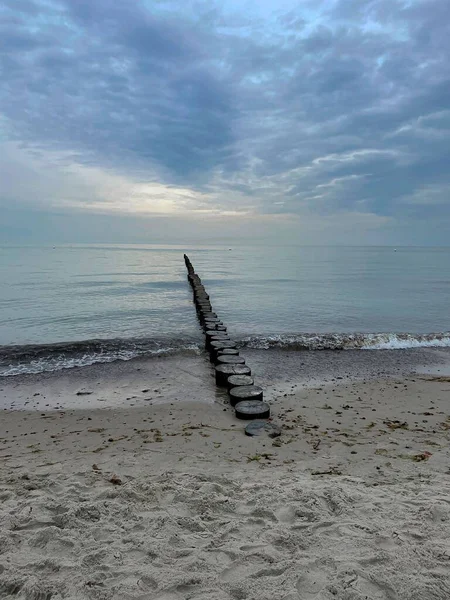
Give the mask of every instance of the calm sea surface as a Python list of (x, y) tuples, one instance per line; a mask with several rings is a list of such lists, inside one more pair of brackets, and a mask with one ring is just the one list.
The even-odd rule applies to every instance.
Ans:
[[(200, 247), (101, 245), (76, 245), (52, 247), (0, 247), (0, 346), (42, 345), (91, 340), (111, 341), (101, 349), (106, 360), (108, 352), (128, 359), (134, 352), (155, 351), (201, 343), (201, 338), (183, 259), (183, 252), (187, 253), (210, 294), (215, 309), (237, 339), (254, 338), (262, 343), (310, 341), (305, 345), (321, 347), (348, 339), (360, 345), (449, 345), (450, 289), (450, 248), (334, 247), (266, 247), (262, 246)], [(80, 345), (71, 349), (86, 356), (100, 352), (100, 345), (90, 344), (83, 349)], [(410, 334), (406, 336), (347, 336), (348, 334)], [(2, 347), (3, 363), (8, 363), (8, 352), (20, 350)]]

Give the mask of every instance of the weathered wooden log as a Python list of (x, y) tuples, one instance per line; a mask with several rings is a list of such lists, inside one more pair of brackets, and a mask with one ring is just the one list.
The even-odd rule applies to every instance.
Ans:
[(228, 376), (229, 377), (233, 375), (251, 375), (251, 370), (248, 366), (244, 365), (228, 365), (222, 364), (215, 367), (215, 373), (216, 385), (223, 387), (227, 387)]
[(233, 375), (229, 377), (228, 376), (227, 385), (228, 389), (234, 388), (236, 387), (253, 385), (254, 381), (252, 377), (248, 375)]
[(253, 385), (249, 385), (247, 386), (240, 386), (233, 388), (229, 389), (230, 403), (233, 407), (239, 402), (246, 400), (252, 400), (263, 401), (263, 390), (261, 387)]
[(245, 360), (244, 357), (238, 356), (229, 356), (221, 354), (216, 353), (216, 357), (211, 361), (215, 363), (216, 364), (245, 364)]
[(270, 408), (268, 404), (264, 402), (257, 400), (252, 400), (248, 401), (242, 401), (236, 404), (235, 409), (235, 413), (237, 418), (246, 420), (255, 419), (265, 419), (270, 417)]
[(214, 363), (217, 357), (217, 350), (227, 348), (231, 348), (235, 349), (236, 347), (236, 343), (231, 341), (224, 340), (218, 341), (212, 341), (210, 344), (210, 348), (209, 350), (211, 359)]

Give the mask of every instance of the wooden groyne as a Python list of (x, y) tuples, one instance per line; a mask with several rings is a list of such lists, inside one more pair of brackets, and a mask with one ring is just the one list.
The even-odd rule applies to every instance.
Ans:
[(217, 386), (227, 388), (231, 404), (234, 408), (236, 416), (241, 419), (266, 419), (270, 417), (270, 409), (267, 403), (263, 401), (263, 389), (255, 385), (250, 368), (246, 364), (245, 358), (241, 356), (236, 343), (229, 337), (227, 327), (213, 309), (210, 298), (200, 278), (196, 273), (191, 262), (185, 253), (184, 258), (188, 274), (188, 279), (193, 291), (193, 300), (196, 306), (197, 314), (205, 335), (205, 347), (215, 368), (215, 380)]

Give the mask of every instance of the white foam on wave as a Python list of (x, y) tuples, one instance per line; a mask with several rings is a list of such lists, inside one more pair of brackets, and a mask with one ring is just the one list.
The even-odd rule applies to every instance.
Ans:
[(277, 348), (290, 350), (378, 350), (423, 348), (430, 347), (450, 347), (450, 333), (417, 334), (397, 333), (358, 333), (302, 334), (262, 336), (247, 337), (241, 341), (241, 345), (251, 348), (260, 349), (266, 349)]
[[(239, 346), (257, 349), (280, 349), (296, 351), (343, 350), (397, 350), (419, 348), (441, 348), (450, 347), (450, 332), (431, 334), (383, 333), (341, 333), (319, 334), (310, 333), (249, 337), (239, 340)], [(109, 363), (117, 361), (129, 361), (136, 358), (166, 355), (187, 351), (200, 352), (199, 343), (185, 343), (154, 346), (124, 343), (122, 348), (118, 343), (114, 348), (108, 347), (83, 352), (82, 350), (64, 352), (59, 349), (38, 354), (35, 358), (29, 354), (11, 357), (10, 362), (4, 356), (0, 365), (0, 377), (42, 373), (89, 366), (98, 363)]]
[(141, 350), (126, 349), (112, 352), (98, 353), (88, 353), (78, 356), (50, 355), (23, 362), (14, 363), (3, 368), (0, 367), (0, 377), (34, 374), (57, 371), (79, 367), (85, 367), (100, 363), (110, 363), (118, 361), (128, 361), (139, 357), (150, 356), (168, 355), (176, 352), (185, 351), (199, 351), (198, 345), (194, 344), (188, 344), (178, 347), (166, 347), (143, 351)]
[(436, 336), (424, 335), (422, 336), (418, 335), (392, 334), (376, 334), (375, 336), (368, 336), (367, 343), (360, 348), (366, 350), (402, 349), (434, 347), (436, 348), (443, 347), (450, 347), (450, 335), (440, 334)]

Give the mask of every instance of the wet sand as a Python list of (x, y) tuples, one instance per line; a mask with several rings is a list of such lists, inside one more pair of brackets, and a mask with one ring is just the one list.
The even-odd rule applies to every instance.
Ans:
[[(213, 369), (205, 352), (191, 351), (164, 356), (96, 364), (80, 368), (64, 369), (60, 371), (0, 378), (0, 410), (61, 410), (107, 408), (125, 408), (170, 403), (198, 401), (207, 404), (221, 401), (223, 394), (215, 386)], [(263, 386), (266, 391), (265, 396), (270, 402), (280, 394), (296, 389), (341, 381), (363, 381), (369, 379), (402, 376), (413, 373), (450, 374), (450, 349), (433, 349), (423, 348), (407, 350), (361, 351), (320, 351), (302, 352), (283, 350), (260, 350), (245, 348), (240, 350), (252, 370), (256, 384)]]

